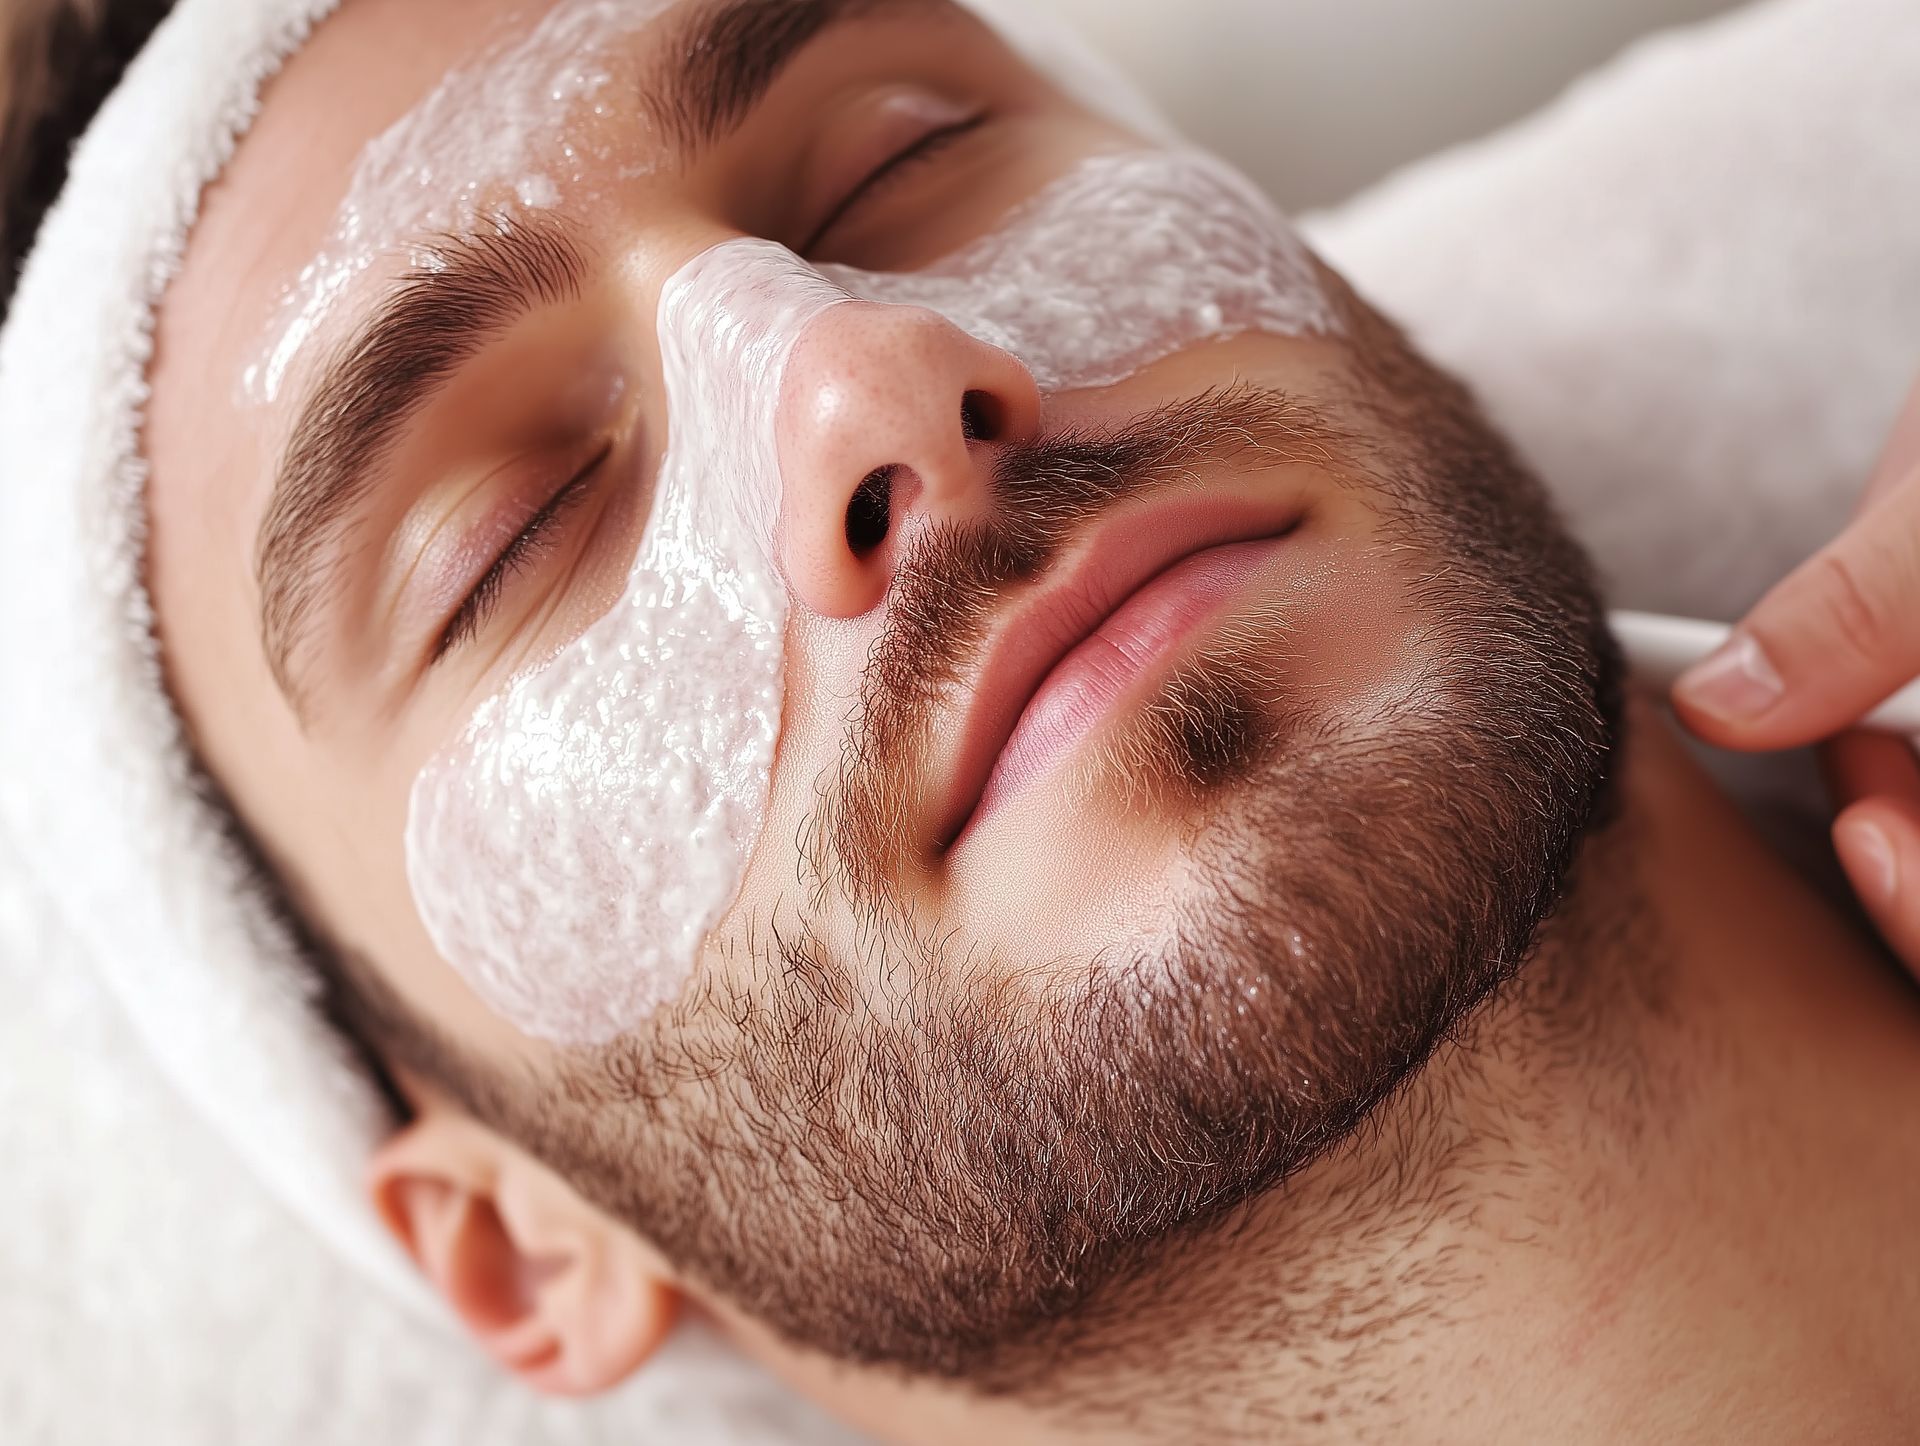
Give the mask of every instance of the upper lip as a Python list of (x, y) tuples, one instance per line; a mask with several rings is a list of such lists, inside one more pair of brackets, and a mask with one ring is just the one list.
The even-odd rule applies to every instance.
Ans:
[(1215, 547), (1276, 537), (1290, 530), (1299, 520), (1299, 508), (1280, 509), (1272, 499), (1188, 495), (1144, 507), (1125, 506), (1103, 521), (1035, 584), (1032, 597), (997, 617), (958, 715), (938, 838), (944, 848), (960, 836), (976, 810), (995, 765), (1027, 707), (1053, 668), (1147, 583), (1189, 557)]

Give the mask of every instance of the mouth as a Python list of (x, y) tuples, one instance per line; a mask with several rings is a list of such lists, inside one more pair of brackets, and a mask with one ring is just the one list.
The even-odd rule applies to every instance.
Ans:
[(1223, 609), (1284, 543), (1302, 519), (1298, 507), (1277, 515), (1272, 501), (1188, 497), (1116, 514), (1046, 574), (1029, 600), (1008, 610), (982, 654), (975, 685), (959, 717), (938, 837), (945, 853), (980, 821), (1064, 758), (1132, 697), (1140, 683), (1184, 641)]

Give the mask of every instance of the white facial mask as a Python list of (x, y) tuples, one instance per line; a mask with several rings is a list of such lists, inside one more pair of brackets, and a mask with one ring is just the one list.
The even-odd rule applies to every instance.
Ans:
[(572, 645), (483, 704), (456, 742), (424, 768), (414, 784), (406, 843), (412, 893), (437, 948), (491, 1007), (525, 1033), (570, 1046), (605, 1043), (678, 995), (695, 967), (702, 941), (734, 899), (766, 812), (782, 702), (788, 593), (776, 566), (774, 538), (783, 498), (775, 434), (786, 362), (822, 312), (854, 299), (925, 306), (1022, 360), (1045, 391), (1106, 385), (1197, 342), (1253, 330), (1288, 336), (1338, 329), (1303, 247), (1271, 205), (1236, 173), (1198, 152), (1152, 151), (1092, 158), (1014, 213), (997, 232), (920, 273), (884, 274), (810, 265), (775, 243), (736, 239), (692, 261), (666, 285), (658, 316), (670, 425), (651, 515), (622, 600)]

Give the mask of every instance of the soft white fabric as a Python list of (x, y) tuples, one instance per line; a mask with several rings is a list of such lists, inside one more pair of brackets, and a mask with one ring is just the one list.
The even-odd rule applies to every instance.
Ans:
[[(171, 266), (165, 242), (133, 268), (115, 250), (142, 217), (163, 237), (183, 234), (209, 152), (179, 171), (140, 169), (94, 145), (77, 162), (116, 207), (56, 214), (65, 265), (136, 281), (89, 312), (29, 274), (14, 317), (39, 329), (48, 346), (0, 345), (0, 523), (14, 554), (0, 574), (0, 654), (13, 666), (0, 722), (0, 1059), (8, 1240), (0, 1258), (0, 1428), (9, 1440), (286, 1441), (814, 1441), (833, 1433), (693, 1335), (627, 1393), (589, 1406), (538, 1406), (456, 1345), (395, 1312), (411, 1281), (352, 1197), (351, 1166), (381, 1123), (339, 1054), (319, 1049), (294, 975), (218, 973), (222, 959), (271, 959), (270, 921), (247, 914), (214, 921), (190, 892), (128, 888), (143, 869), (162, 882), (231, 863), (204, 819), (164, 822), (154, 799), (179, 781), (170, 717), (156, 707), (131, 568), (103, 530), (137, 491), (124, 405), (137, 395), (147, 333), (132, 323)], [(1730, 614), (1838, 522), (1920, 357), (1920, 186), (1905, 138), (1920, 132), (1920, 55), (1909, 0), (1781, 0), (1699, 33), (1649, 46), (1510, 135), (1432, 163), (1318, 225), (1328, 254), (1471, 379), (1551, 479), (1631, 604)], [(220, 36), (171, 27), (141, 64), (209, 117), (244, 115), (257, 66), (328, 1), (193, 0), (237, 28)], [(45, 464), (73, 436), (115, 491), (89, 495)], [(278, 1212), (287, 1204), (392, 1293), (375, 1297)], [(25, 787), (26, 761), (43, 781), (84, 764), (116, 780), (99, 794)], [(35, 386), (31, 405), (14, 399), (23, 366), (100, 387)], [(122, 625), (74, 646), (74, 617), (100, 618), (103, 597)], [(271, 1187), (250, 1178), (201, 1120), (213, 1121)], [(84, 695), (104, 704), (98, 719), (47, 704)], [(182, 925), (218, 948), (183, 957)], [(132, 1000), (135, 1035), (109, 1002)], [(224, 94), (204, 77), (239, 76)]]
[(136, 445), (155, 301), (176, 268), (202, 192), (254, 112), (260, 84), (337, 0), (189, 0), (162, 26), (75, 153), (69, 182), (26, 266), (0, 344), (0, 447), (9, 483), (0, 494), (0, 535), (20, 541), (13, 564), (0, 570), (0, 654), (31, 693), (0, 713), (0, 757), (32, 763), (5, 773), (0, 812), (53, 914), (127, 1012), (164, 1072), (208, 1118), (219, 1121), (279, 1192), (352, 1261), (401, 1298), (433, 1311), (432, 1299), (364, 1211), (348, 1212), (339, 1166), (380, 1129), (380, 1109), (342, 1049), (319, 1032), (305, 1003), (310, 990), (289, 937), (268, 914), (215, 809), (189, 795), (188, 751), (164, 691), (141, 578), (144, 468)]

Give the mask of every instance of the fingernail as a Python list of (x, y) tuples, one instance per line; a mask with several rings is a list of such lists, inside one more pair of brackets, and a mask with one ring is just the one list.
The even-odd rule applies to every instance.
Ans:
[(1738, 722), (1754, 720), (1773, 707), (1784, 694), (1784, 683), (1759, 643), (1750, 634), (1736, 631), (1720, 648), (1681, 677), (1676, 684), (1676, 692), (1694, 707), (1725, 720)]
[(1855, 886), (1866, 902), (1885, 906), (1893, 901), (1898, 884), (1896, 857), (1889, 837), (1883, 829), (1871, 823), (1850, 821), (1837, 827), (1836, 834)]

